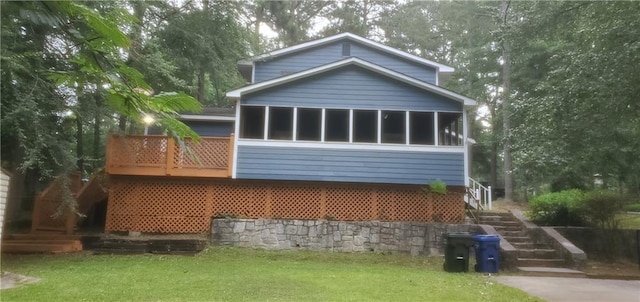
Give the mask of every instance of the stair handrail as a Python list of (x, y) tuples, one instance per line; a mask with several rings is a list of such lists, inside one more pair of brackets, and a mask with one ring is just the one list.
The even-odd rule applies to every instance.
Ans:
[[(480, 204), (476, 199), (475, 201), (475, 197), (472, 193), (470, 187), (466, 187), (465, 193), (467, 198), (465, 199), (466, 203), (465, 207), (467, 212), (471, 218), (475, 223), (475, 224), (479, 224), (479, 215), (481, 208)], [(472, 199), (476, 206), (475, 208), (472, 204)], [(475, 214), (474, 212), (475, 209)]]
[(491, 186), (485, 186), (480, 183), (472, 178), (469, 178), (469, 188), (470, 190), (469, 195), (478, 202), (479, 207), (483, 209), (492, 210), (492, 190)]

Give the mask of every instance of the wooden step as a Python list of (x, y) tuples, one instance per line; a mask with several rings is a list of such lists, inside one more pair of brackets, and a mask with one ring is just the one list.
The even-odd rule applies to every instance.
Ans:
[(8, 239), (17, 240), (80, 240), (81, 236), (79, 235), (69, 235), (57, 233), (28, 233), (24, 234), (12, 234), (8, 236)]
[(2, 242), (2, 253), (49, 253), (72, 252), (83, 251), (82, 244), (78, 241), (74, 242), (58, 243), (45, 243), (29, 242), (17, 241), (10, 240)]
[(560, 277), (581, 278), (585, 278), (587, 277), (585, 273), (581, 271), (565, 268), (543, 267), (517, 267), (519, 274), (529, 276), (552, 277)]
[(549, 259), (557, 259), (556, 252), (558, 252), (554, 249), (519, 249), (518, 251), (517, 249), (518, 257), (521, 258), (528, 258)]
[(566, 264), (564, 259), (548, 259), (528, 258), (517, 258), (517, 265), (523, 267), (562, 267)]

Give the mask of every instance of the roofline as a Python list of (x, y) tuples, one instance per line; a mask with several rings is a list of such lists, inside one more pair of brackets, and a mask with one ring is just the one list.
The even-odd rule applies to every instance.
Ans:
[(180, 120), (193, 121), (224, 121), (222, 122), (231, 121), (235, 121), (235, 116), (231, 116), (211, 115), (200, 115), (186, 114), (182, 114), (178, 116)]
[(477, 102), (474, 100), (433, 84), (427, 83), (394, 71), (355, 57), (351, 57), (346, 59), (338, 61), (292, 74), (254, 84), (227, 92), (226, 97), (233, 99), (239, 99), (245, 94), (254, 92), (277, 86), (297, 80), (319, 74), (342, 67), (349, 65), (356, 65), (369, 70), (395, 79), (422, 89), (447, 97), (451, 98), (462, 103), (464, 107), (476, 106)]
[(351, 39), (365, 44), (377, 49), (394, 54), (409, 60), (434, 67), (440, 73), (452, 73), (456, 70), (452, 67), (413, 55), (385, 45), (362, 37), (351, 33), (342, 33), (336, 35), (319, 39), (288, 47), (267, 53), (259, 55), (253, 58), (253, 60), (242, 60), (237, 63), (241, 65), (249, 65), (256, 61), (268, 58), (275, 57), (301, 50), (328, 43), (345, 38)]

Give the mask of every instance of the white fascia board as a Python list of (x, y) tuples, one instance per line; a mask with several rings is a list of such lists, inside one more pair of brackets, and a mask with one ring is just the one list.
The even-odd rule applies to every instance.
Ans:
[(235, 121), (235, 117), (227, 116), (223, 116), (201, 115), (195, 115), (183, 114), (178, 116), (180, 120), (195, 121)]
[(243, 94), (254, 92), (288, 83), (300, 79), (323, 73), (332, 70), (349, 65), (356, 65), (391, 78), (401, 81), (414, 86), (458, 101), (463, 103), (464, 107), (470, 107), (478, 104), (472, 99), (435, 85), (425, 82), (416, 79), (355, 57), (351, 57), (343, 60), (331, 63), (296, 73), (266, 81), (227, 92), (227, 97), (234, 99), (240, 99)]
[[(451, 73), (456, 70), (452, 67), (429, 60), (396, 49), (374, 41), (349, 33), (342, 33), (337, 35), (336, 35), (308, 42), (281, 49), (260, 55), (254, 58), (253, 61), (257, 61), (290, 53), (339, 40), (345, 38), (351, 39), (360, 42), (373, 48), (387, 52), (409, 60), (436, 68), (439, 73)], [(238, 64), (247, 64), (247, 61), (242, 61)]]

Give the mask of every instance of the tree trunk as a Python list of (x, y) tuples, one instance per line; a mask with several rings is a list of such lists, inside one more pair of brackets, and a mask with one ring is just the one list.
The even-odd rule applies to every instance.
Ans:
[(76, 163), (77, 167), (80, 172), (80, 173), (84, 173), (84, 169), (83, 138), (83, 126), (82, 119), (79, 113), (77, 111), (76, 113), (76, 138), (77, 142), (76, 147), (77, 162)]
[(505, 199), (509, 200), (513, 200), (513, 183), (512, 166), (511, 149), (510, 120), (511, 109), (510, 106), (510, 48), (509, 43), (505, 34), (507, 27), (507, 18), (509, 6), (509, 0), (502, 0), (503, 20), (502, 52), (503, 62), (502, 78), (503, 82), (503, 102), (502, 106), (503, 120), (503, 128), (504, 136), (503, 153), (504, 161), (503, 165), (504, 177)]
[(204, 104), (205, 92), (205, 71), (203, 67), (201, 67), (198, 76), (197, 100), (201, 103)]

